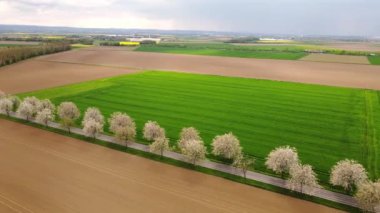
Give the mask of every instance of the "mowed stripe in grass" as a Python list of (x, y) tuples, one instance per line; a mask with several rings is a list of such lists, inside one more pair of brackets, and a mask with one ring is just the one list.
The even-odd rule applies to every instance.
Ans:
[(136, 120), (139, 134), (138, 139), (142, 142), (141, 133), (142, 127), (147, 120), (156, 120), (164, 127), (173, 145), (178, 139), (178, 135), (182, 127), (193, 126), (200, 130), (202, 138), (209, 147), (214, 136), (231, 131), (239, 138), (245, 152), (257, 158), (256, 169), (266, 171), (264, 167), (265, 156), (274, 148), (281, 145), (290, 145), (298, 148), (302, 162), (312, 164), (316, 169), (322, 181), (327, 182), (330, 168), (335, 162), (345, 158), (350, 158), (358, 160), (368, 168), (372, 177), (379, 177), (379, 172), (376, 168), (380, 160), (375, 156), (379, 148), (377, 138), (379, 138), (377, 129), (380, 119), (378, 93), (374, 91), (262, 80), (204, 75), (149, 71), (140, 73), (88, 82), (24, 94), (22, 96), (34, 95), (40, 98), (50, 98), (54, 103), (58, 104), (63, 101), (74, 101), (83, 111), (90, 106), (98, 106), (107, 117), (114, 111), (123, 111), (128, 113)]

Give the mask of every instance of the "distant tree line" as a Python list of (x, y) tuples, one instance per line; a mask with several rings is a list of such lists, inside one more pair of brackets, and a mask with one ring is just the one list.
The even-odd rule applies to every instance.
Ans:
[(103, 41), (105, 42), (100, 42), (99, 45), (102, 46), (120, 46), (120, 42), (118, 41)]
[(23, 38), (17, 37), (1, 37), (0, 40), (9, 41), (14, 41), (33, 42), (42, 42), (49, 43), (47, 42), (60, 43), (67, 43), (74, 44), (78, 43), (80, 44), (91, 45), (94, 43), (94, 39), (93, 39), (89, 37), (74, 36), (70, 36), (59, 38), (53, 38), (38, 36), (34, 36), (32, 37), (27, 37)]
[(242, 37), (240, 38), (233, 38), (227, 41), (224, 42), (226, 43), (254, 43), (258, 41), (259, 39), (255, 37)]
[(59, 52), (63, 51), (70, 50), (70, 44), (66, 43), (45, 43), (40, 45), (22, 46), (10, 47), (0, 48), (0, 66), (8, 65), (23, 60), (33, 57), (48, 54)]

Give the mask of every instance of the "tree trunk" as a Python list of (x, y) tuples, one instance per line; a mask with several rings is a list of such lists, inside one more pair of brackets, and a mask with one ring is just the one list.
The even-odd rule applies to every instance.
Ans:
[(349, 184), (348, 187), (348, 189), (346, 190), (349, 195), (353, 190), (353, 188), (351, 184)]

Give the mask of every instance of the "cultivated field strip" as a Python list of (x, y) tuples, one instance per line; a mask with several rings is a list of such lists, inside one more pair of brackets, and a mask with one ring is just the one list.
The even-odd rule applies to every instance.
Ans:
[[(256, 170), (265, 170), (263, 165), (265, 157), (275, 146), (290, 145), (298, 149), (303, 162), (313, 165), (317, 171), (322, 181), (327, 182), (328, 174), (331, 166), (336, 162), (345, 158), (350, 158), (358, 160), (366, 166), (372, 177), (379, 177), (378, 165), (380, 160), (375, 156), (379, 150), (377, 128), (380, 124), (380, 116), (378, 95), (376, 91), (321, 86), (239, 78), (234, 78), (166, 72), (146, 72), (47, 90), (24, 95), (35, 95), (41, 98), (52, 98), (53, 102), (57, 104), (63, 101), (74, 101), (83, 111), (90, 106), (98, 106), (107, 117), (114, 111), (124, 111), (131, 115), (137, 122), (139, 140), (141, 140), (141, 128), (147, 120), (156, 120), (164, 127), (173, 145), (177, 140), (181, 127), (193, 126), (200, 130), (201, 136), (209, 147), (213, 136), (231, 131), (240, 139), (245, 152), (257, 158)], [(372, 114), (373, 120), (367, 120)]]
[(179, 47), (176, 45), (169, 45), (146, 45), (138, 47), (135, 51), (148, 52), (170, 53), (177, 54), (202, 55), (231, 57), (252, 58), (276, 59), (291, 60), (296, 60), (301, 58), (306, 55), (302, 48), (295, 47), (291, 46), (259, 46), (247, 46), (223, 45), (190, 45), (186, 47)]
[(362, 56), (344, 55), (324, 54), (310, 54), (300, 59), (300, 60), (305, 61), (323, 62), (338, 63), (360, 64), (370, 64), (370, 62), (367, 57), (368, 56)]
[[(298, 82), (347, 87), (361, 88), (380, 89), (380, 67), (356, 64), (348, 64), (282, 60), (224, 57), (158, 53), (127, 51), (115, 51), (105, 48), (93, 48), (90, 52), (86, 49), (39, 57), (35, 61), (47, 61), (51, 64), (66, 64), (88, 66), (102, 66), (106, 65), (107, 67), (143, 70), (163, 70), (229, 76), (251, 78), (268, 79), (284, 81)], [(8, 79), (18, 83), (18, 79)], [(0, 71), (0, 79), (3, 77)], [(3, 78), (7, 79), (5, 75)]]

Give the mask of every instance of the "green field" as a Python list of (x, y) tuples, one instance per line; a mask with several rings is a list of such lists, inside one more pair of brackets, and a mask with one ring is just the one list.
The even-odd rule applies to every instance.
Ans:
[(368, 56), (370, 52), (360, 51), (350, 51), (332, 48), (324, 46), (312, 44), (289, 44), (287, 45), (265, 44), (247, 45), (220, 43), (164, 43), (156, 45), (142, 45), (134, 51), (167, 53), (182, 54), (201, 55), (218, 56), (235, 57), (248, 58), (271, 59), (297, 60), (307, 55), (307, 51), (314, 50), (324, 51), (326, 53), (340, 55), (349, 55)]
[(199, 55), (220, 56), (233, 57), (250, 58), (273, 59), (296, 60), (301, 58), (307, 55), (303, 50), (303, 49), (296, 46), (271, 46), (267, 45), (257, 46), (241, 46), (229, 44), (220, 44), (216, 43), (202, 44), (191, 44), (187, 43), (179, 44), (167, 44), (151, 45), (143, 45), (137, 48), (136, 51), (169, 53)]
[(257, 157), (256, 170), (267, 172), (263, 166), (265, 156), (274, 148), (281, 145), (290, 145), (296, 147), (299, 151), (301, 160), (314, 166), (321, 180), (326, 182), (330, 168), (335, 162), (345, 158), (355, 159), (364, 164), (369, 171), (372, 178), (380, 178), (379, 140), (380, 132), (380, 105), (379, 92), (375, 91), (263, 80), (167, 72), (148, 71), (140, 73), (87, 82), (23, 94), (22, 97), (34, 95), (40, 98), (49, 98), (56, 104), (65, 101), (72, 101), (78, 104), (82, 112), (89, 106), (98, 106), (107, 117), (114, 111), (123, 111), (128, 113), (136, 120), (139, 134), (137, 139), (142, 142), (141, 135), (141, 128), (147, 120), (156, 120), (164, 127), (173, 144), (177, 140), (181, 127), (193, 126), (199, 129), (206, 144), (209, 145), (215, 135), (232, 131), (240, 140), (245, 152)]
[(368, 56), (368, 60), (369, 60), (371, 64), (376, 65), (380, 65), (380, 56)]

